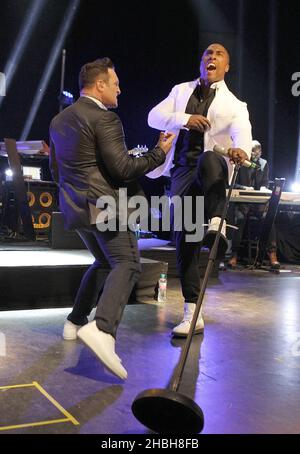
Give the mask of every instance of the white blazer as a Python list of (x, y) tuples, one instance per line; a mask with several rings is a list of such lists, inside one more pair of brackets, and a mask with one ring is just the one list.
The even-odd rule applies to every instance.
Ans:
[[(247, 107), (246, 103), (239, 101), (228, 88), (224, 80), (212, 84), (211, 88), (216, 90), (215, 96), (208, 110), (207, 117), (211, 124), (211, 129), (204, 133), (204, 151), (212, 150), (214, 145), (218, 144), (222, 146), (226, 149), (233, 147), (242, 149), (247, 153), (250, 159), (251, 154), (252, 142), (251, 126)], [(171, 131), (176, 134), (172, 148), (167, 155), (166, 160), (163, 164), (146, 175), (151, 178), (156, 178), (163, 175), (170, 176), (170, 170), (173, 166), (174, 151), (180, 130), (184, 129), (191, 115), (185, 112), (188, 101), (196, 86), (201, 82), (197, 78), (196, 80), (176, 85), (171, 91), (168, 97), (161, 102), (151, 110), (148, 116), (148, 125), (159, 130)], [(229, 173), (229, 181), (234, 168), (226, 157)]]

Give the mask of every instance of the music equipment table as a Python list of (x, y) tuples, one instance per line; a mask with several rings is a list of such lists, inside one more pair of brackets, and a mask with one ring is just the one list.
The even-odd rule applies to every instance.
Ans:
[[(271, 196), (271, 192), (265, 192), (254, 190), (249, 190), (233, 189), (230, 200), (231, 202), (244, 203), (267, 203)], [(286, 192), (282, 192), (279, 204), (280, 208), (284, 207), (287, 208), (291, 208), (296, 207), (300, 208), (300, 193)]]

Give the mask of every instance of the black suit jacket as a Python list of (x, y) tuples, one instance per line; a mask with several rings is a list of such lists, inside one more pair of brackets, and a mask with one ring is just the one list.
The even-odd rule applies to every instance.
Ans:
[(72, 229), (90, 226), (90, 216), (89, 203), (96, 205), (96, 201), (100, 196), (107, 195), (113, 196), (117, 201), (119, 187), (127, 187), (129, 196), (137, 194), (142, 191), (136, 179), (161, 165), (165, 160), (165, 153), (158, 146), (144, 156), (137, 158), (128, 155), (122, 124), (117, 114), (111, 111), (102, 109), (91, 99), (81, 96), (75, 103), (58, 114), (52, 121), (50, 127), (50, 166), (53, 178), (59, 185), (60, 191), (59, 197), (61, 210), (64, 216), (66, 227)]

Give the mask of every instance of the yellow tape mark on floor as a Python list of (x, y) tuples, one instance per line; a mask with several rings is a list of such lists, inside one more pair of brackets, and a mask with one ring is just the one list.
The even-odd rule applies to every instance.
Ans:
[(79, 425), (80, 423), (66, 410), (51, 396), (45, 391), (39, 383), (34, 381), (32, 384), (45, 396), (48, 400), (66, 416), (74, 425)]
[(54, 424), (66, 422), (71, 422), (75, 425), (80, 425), (80, 423), (65, 409), (49, 394), (47, 392), (38, 382), (35, 381), (29, 384), (25, 384), (5, 386), (0, 386), (0, 390), (9, 389), (21, 388), (26, 387), (34, 387), (48, 399), (58, 410), (66, 416), (66, 418), (59, 419), (46, 421), (37, 422), (15, 425), (0, 427), (0, 431), (16, 429), (21, 428), (41, 426), (50, 424)]
[(18, 388), (27, 387), (31, 387), (36, 386), (32, 383), (28, 384), (14, 385), (6, 386), (2, 386), (1, 385), (0, 390), (3, 389), (9, 389)]
[(0, 431), (16, 429), (29, 427), (33, 427), (47, 425), (61, 423), (66, 422), (70, 422), (69, 418), (64, 418), (62, 419), (52, 420), (46, 421), (42, 421), (40, 422), (23, 424), (15, 425), (0, 427)]

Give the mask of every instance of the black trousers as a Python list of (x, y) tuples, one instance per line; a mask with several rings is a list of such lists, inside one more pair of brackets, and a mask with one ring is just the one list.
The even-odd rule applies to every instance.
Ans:
[[(201, 154), (196, 167), (187, 167), (179, 166), (172, 169), (171, 174), (171, 196), (178, 195), (183, 197), (188, 195), (194, 197), (204, 195), (205, 216), (208, 220), (216, 216), (221, 217), (226, 199), (226, 189), (228, 181), (228, 171), (226, 162), (222, 157), (211, 151), (208, 151)], [(182, 231), (174, 231), (174, 235), (176, 244), (177, 267), (181, 282), (182, 291), (185, 301), (191, 303), (196, 303), (197, 301), (200, 289), (200, 274), (199, 270), (200, 262), (200, 258), (201, 242), (187, 242), (185, 237), (187, 232), (183, 229)], [(184, 198), (183, 200), (183, 213), (184, 211)]]
[(87, 323), (87, 317), (95, 306), (97, 306), (95, 317), (96, 324), (99, 329), (115, 337), (125, 306), (127, 303), (132, 290), (140, 275), (141, 269), (137, 240), (134, 233), (130, 231), (104, 232), (98, 231), (94, 225), (89, 229), (82, 229), (78, 231), (87, 248), (95, 258), (94, 262), (85, 273), (83, 277), (75, 299), (74, 307), (68, 318), (71, 322), (80, 325)]

